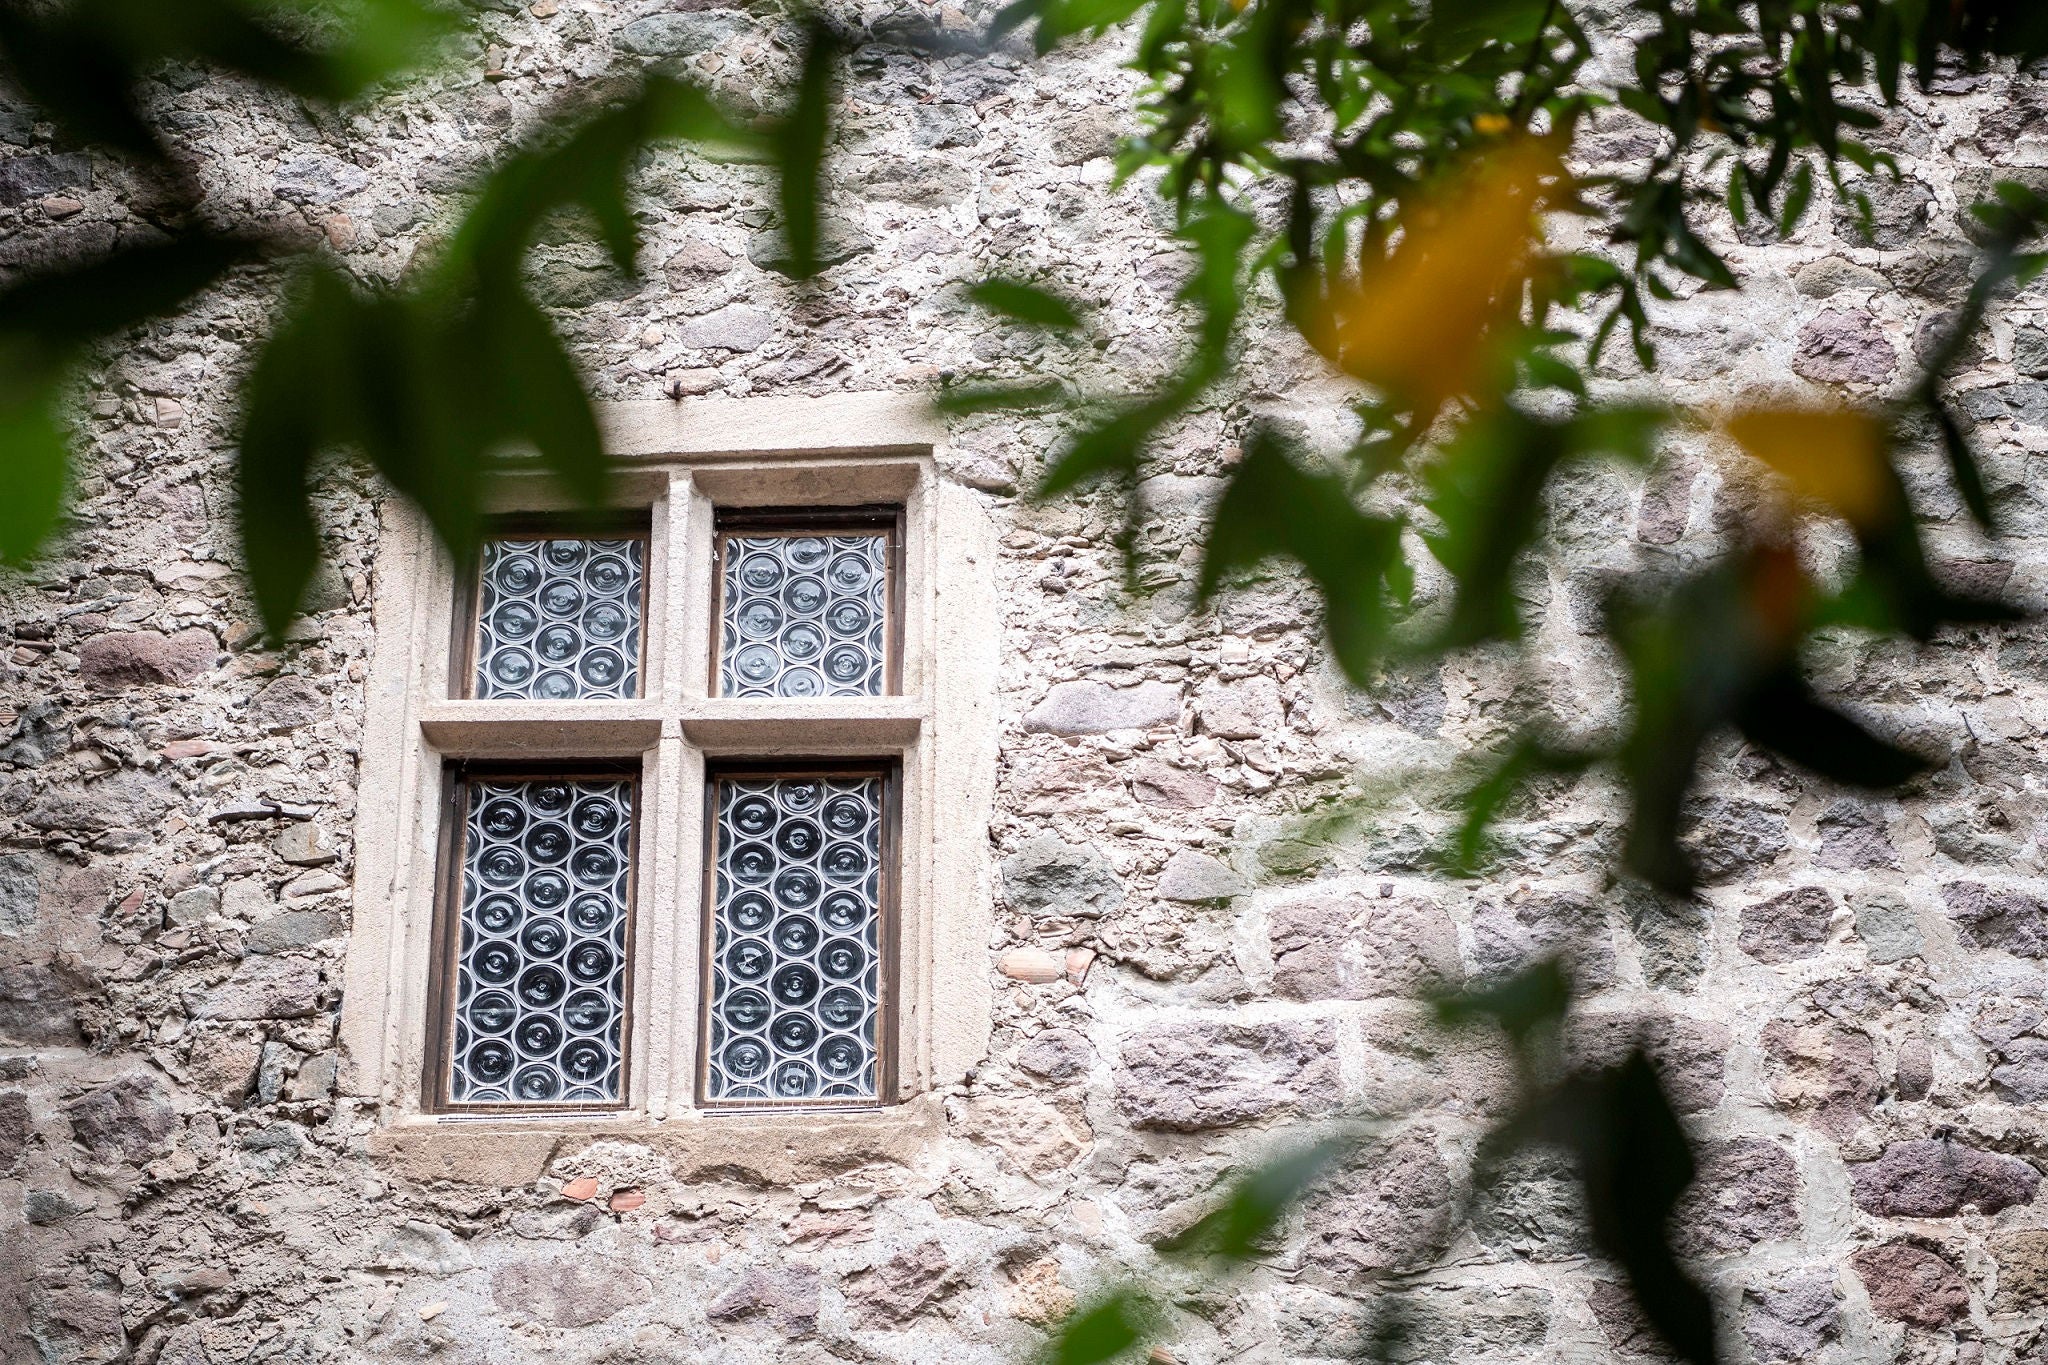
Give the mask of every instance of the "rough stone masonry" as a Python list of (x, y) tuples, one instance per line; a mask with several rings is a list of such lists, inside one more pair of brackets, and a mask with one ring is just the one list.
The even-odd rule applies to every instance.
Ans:
[[(380, 495), (337, 466), (322, 492), (333, 557), (290, 644), (263, 650), (233, 561), (230, 395), (271, 296), (252, 282), (111, 352), (84, 390), (75, 523), (50, 558), (0, 593), (0, 1360), (23, 1363), (1017, 1361), (1067, 1308), (1126, 1271), (1178, 1287), (1165, 1350), (1178, 1362), (1341, 1358), (1384, 1293), (1406, 1296), (1409, 1360), (1607, 1362), (1657, 1354), (1572, 1216), (1565, 1171), (1531, 1157), (1498, 1189), (1475, 1191), (1472, 1150), (1503, 1090), (1497, 1054), (1424, 1027), (1417, 988), (1486, 979), (1552, 950), (1576, 964), (1592, 1050), (1649, 1039), (1709, 1158), (1682, 1237), (1712, 1280), (1737, 1361), (2009, 1363), (2047, 1359), (2048, 879), (2043, 877), (2043, 624), (1961, 632), (1923, 649), (1844, 636), (1816, 665), (1826, 687), (1948, 763), (1899, 799), (1852, 798), (1732, 745), (1716, 754), (1695, 815), (1708, 886), (1696, 907), (1649, 903), (1612, 883), (1613, 795), (1593, 780), (1547, 787), (1512, 813), (1497, 870), (1472, 883), (1430, 876), (1424, 855), (1449, 825), (1453, 757), (1502, 734), (1512, 702), (1539, 698), (1596, 730), (1619, 723), (1616, 686), (1591, 613), (1617, 572), (1712, 553), (1745, 495), (1701, 442), (1646, 481), (1600, 469), (1558, 491), (1552, 552), (1522, 580), (1547, 665), (1531, 676), (1486, 655), (1349, 692), (1323, 658), (1311, 594), (1280, 572), (1197, 614), (1189, 604), (1199, 524), (1255, 413), (1333, 449), (1343, 440), (1342, 393), (1278, 331), (1251, 345), (1242, 386), (1174, 431), (1143, 484), (1145, 599), (1120, 585), (1114, 502), (1018, 499), (1060, 436), (1055, 418), (959, 423), (946, 474), (981, 495), (1003, 529), (1002, 778), (990, 845), (1002, 896), (989, 962), (1018, 947), (1098, 952), (1084, 983), (1002, 979), (986, 1059), (945, 1097), (945, 1134), (910, 1164), (879, 1161), (792, 1188), (676, 1168), (633, 1142), (565, 1143), (533, 1177), (503, 1188), (427, 1180), (369, 1154), (374, 1104), (337, 1092), (336, 1020), (356, 856), (349, 843)], [(844, 89), (823, 283), (800, 291), (766, 268), (780, 250), (761, 173), (668, 150), (639, 177), (644, 276), (623, 280), (573, 231), (540, 245), (534, 277), (607, 398), (930, 389), (941, 377), (1057, 376), (1090, 393), (1137, 388), (1164, 372), (1186, 337), (1169, 300), (1186, 270), (1144, 185), (1112, 189), (1109, 151), (1132, 92), (1117, 40), (1063, 56), (912, 50), (910, 32), (966, 37), (987, 16), (903, 0), (854, 0), (865, 34)], [(191, 147), (212, 207), (301, 234), (365, 277), (393, 279), (452, 222), (461, 188), (565, 90), (627, 58), (673, 59), (744, 105), (789, 70), (775, 23), (694, 0), (495, 0), (467, 49), (425, 84), (340, 115), (263, 102), (238, 85), (172, 69), (149, 92), (158, 117)], [(1865, 398), (1893, 391), (1967, 284), (1966, 204), (2002, 175), (2048, 183), (2048, 90), (2035, 81), (1957, 75), (1885, 121), (1904, 179), (1875, 185), (1875, 244), (1837, 207), (1776, 246), (1720, 231), (1747, 289), (1659, 307), (1664, 369), (1605, 381), (1695, 404), (1828, 384)], [(1997, 314), (1964, 382), (2008, 537), (1979, 542), (1931, 464), (1914, 475), (1936, 554), (1973, 582), (2038, 604), (2048, 569), (2048, 295), (2033, 289)], [(148, 188), (14, 111), (0, 116), (0, 266), (12, 271), (150, 232)], [(1163, 1267), (1155, 1249), (1275, 1145), (1362, 1112), (1402, 1116), (1295, 1219), (1246, 1277), (1214, 1284)], [(1087, 339), (1044, 338), (965, 308), (960, 287), (991, 273), (1047, 277), (1091, 307)], [(1651, 148), (1620, 116), (1594, 121), (1580, 154), (1625, 175)], [(1599, 62), (1626, 63), (1626, 35), (1609, 34)], [(1315, 819), (1366, 797), (1359, 821)]]

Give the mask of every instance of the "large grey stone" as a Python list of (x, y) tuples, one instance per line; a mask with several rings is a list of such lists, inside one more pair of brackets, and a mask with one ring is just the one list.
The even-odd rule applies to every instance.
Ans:
[(1156, 894), (1161, 899), (1186, 903), (1210, 903), (1226, 901), (1244, 893), (1250, 889), (1243, 879), (1225, 863), (1201, 853), (1183, 849), (1173, 853), (1160, 873), (1156, 886)]
[(1475, 1285), (1432, 1287), (1402, 1295), (1401, 1331), (1388, 1339), (1382, 1359), (1390, 1365), (1441, 1365), (1445, 1362), (1475, 1360), (1524, 1361), (1543, 1358), (1543, 1348), (1551, 1330), (1557, 1296), (1543, 1289), (1521, 1286)]
[(1013, 907), (1032, 913), (1091, 918), (1122, 905), (1126, 895), (1122, 882), (1100, 853), (1091, 847), (1067, 843), (1047, 834), (1030, 838), (999, 864), (1005, 897)]
[(1990, 1239), (1988, 1248), (1997, 1266), (1997, 1282), (1994, 1303), (2001, 1312), (2024, 1311), (2037, 1312), (2048, 1306), (2048, 1228), (2015, 1228), (1998, 1233)]
[(17, 937), (37, 923), (40, 894), (37, 860), (28, 853), (0, 854), (0, 936)]
[(93, 835), (112, 830), (151, 830), (173, 804), (173, 794), (169, 784), (162, 776), (125, 768), (89, 783), (44, 784), (22, 815), (29, 826), (44, 831), (74, 831)]
[(516, 1320), (560, 1328), (583, 1328), (605, 1320), (634, 1305), (652, 1300), (652, 1282), (622, 1262), (587, 1253), (566, 1256), (515, 1260), (495, 1267), (490, 1278), (491, 1296), (501, 1310)]
[(121, 1296), (111, 1284), (56, 1282), (22, 1283), (20, 1289), (28, 1294), (28, 1332), (37, 1365), (110, 1365), (133, 1359), (129, 1337), (123, 1322)]
[(1882, 809), (1861, 802), (1842, 800), (1831, 803), (1816, 819), (1821, 845), (1816, 860), (1821, 866), (1843, 870), (1870, 870), (1899, 867), (1898, 852), (1889, 839)]
[(1450, 1172), (1429, 1135), (1418, 1132), (1366, 1150), (1331, 1175), (1305, 1203), (1303, 1218), (1308, 1233), (1302, 1256), (1307, 1264), (1343, 1283), (1359, 1275), (1416, 1269), (1432, 1263), (1447, 1246), (1455, 1225)]
[(12, 206), (54, 194), (63, 189), (85, 189), (92, 185), (91, 162), (89, 157), (81, 153), (48, 155), (18, 155), (0, 159), (0, 204)]
[(1578, 1169), (1569, 1154), (1557, 1148), (1534, 1146), (1516, 1149), (1506, 1159), (1485, 1165), (1475, 1172), (1469, 1224), (1475, 1236), (1490, 1249), (1532, 1261), (1570, 1260), (1594, 1254), (1584, 1207), (1583, 1189)]
[(260, 920), (248, 930), (245, 943), (250, 952), (264, 954), (286, 952), (303, 949), (345, 934), (348, 929), (347, 916), (338, 911), (305, 910), (282, 912)]
[(64, 1107), (74, 1140), (100, 1162), (143, 1162), (164, 1152), (181, 1124), (168, 1092), (152, 1073), (134, 1072), (88, 1092)]
[(252, 1021), (309, 1017), (318, 1010), (321, 986), (319, 964), (303, 958), (265, 956), (246, 959), (229, 979), (212, 988), (191, 993), (187, 999), (188, 1011), (197, 1019)]
[(2048, 902), (2017, 887), (1995, 887), (1979, 882), (1954, 882), (1943, 885), (1942, 891), (1948, 914), (1969, 942), (1980, 948), (1996, 948), (2028, 958), (2048, 958)]
[(0, 1178), (17, 1173), (33, 1135), (33, 1119), (27, 1095), (19, 1090), (0, 1091)]
[(1698, 901), (1670, 896), (1633, 881), (1624, 881), (1617, 889), (1638, 949), (1642, 969), (1648, 982), (1657, 988), (1684, 991), (1696, 988), (1706, 967), (1710, 926), (1708, 916)]
[(1865, 313), (1830, 309), (1802, 328), (1792, 368), (1798, 375), (1821, 383), (1881, 385), (1897, 371), (1898, 359), (1896, 351), (1874, 319)]
[(266, 732), (276, 734), (298, 731), (315, 724), (332, 714), (332, 704), (309, 679), (297, 677), (282, 677), (268, 684), (251, 699), (246, 714), (248, 719)]
[(93, 992), (94, 982), (83, 970), (58, 960), (39, 960), (0, 968), (0, 1042), (21, 1046), (73, 1046), (81, 1041), (77, 1009), (82, 996)]
[(1204, 685), (1197, 693), (1195, 709), (1203, 732), (1222, 738), (1246, 740), (1268, 738), (1280, 732), (1284, 724), (1283, 707), (1278, 685), (1271, 677), (1256, 676), (1227, 683), (1212, 682)]
[(366, 1264), (370, 1269), (420, 1272), (439, 1277), (461, 1273), (474, 1265), (474, 1259), (466, 1245), (449, 1230), (436, 1224), (414, 1219), (388, 1232), (381, 1238)]
[(1815, 956), (1825, 946), (1836, 903), (1822, 886), (1804, 886), (1787, 891), (1742, 909), (1738, 945), (1750, 956), (1767, 963), (1782, 963)]
[(1094, 1055), (1093, 1048), (1083, 1034), (1068, 1028), (1052, 1028), (1032, 1038), (1017, 1051), (1017, 1066), (1029, 1074), (1059, 1085), (1078, 1079), (1088, 1074)]
[(1846, 1140), (1871, 1116), (1883, 1089), (1872, 1038), (1862, 1030), (1838, 1025), (1796, 1027), (1781, 1019), (1765, 1025), (1761, 1039), (1777, 1100), (1787, 1108), (1800, 1112), (1810, 1111), (1818, 1128), (1838, 1140)]
[(218, 643), (210, 631), (194, 627), (168, 636), (152, 631), (113, 632), (97, 635), (83, 642), (77, 650), (79, 672), (86, 682), (101, 692), (118, 692), (137, 687), (165, 684), (182, 685), (196, 681), (212, 667), (219, 653)]
[(1895, 893), (1877, 892), (1853, 898), (1856, 936), (1863, 941), (1872, 962), (1884, 964), (1899, 962), (1922, 955), (1924, 942), (1915, 912), (1909, 903)]
[(1359, 893), (1320, 891), (1313, 885), (1268, 909), (1268, 935), (1275, 966), (1274, 989), (1278, 994), (1299, 1000), (1358, 999), (1413, 995), (1434, 988), (1457, 984), (1462, 978), (1456, 930), (1447, 912), (1435, 902), (1418, 897), (1384, 898)]
[(775, 316), (763, 308), (743, 303), (733, 303), (703, 315), (685, 319), (677, 327), (677, 341), (682, 347), (747, 352), (758, 350), (775, 334)]
[(1100, 682), (1083, 680), (1057, 683), (1023, 720), (1025, 730), (1066, 735), (1100, 734), (1123, 729), (1140, 729), (1177, 724), (1181, 712), (1181, 690), (1167, 683), (1145, 682), (1126, 688), (1112, 688)]
[(1636, 1049), (1641, 1049), (1655, 1068), (1673, 1107), (1680, 1113), (1703, 1112), (1719, 1104), (1726, 1090), (1725, 1071), (1731, 1040), (1728, 1028), (1717, 1021), (1689, 1015), (1670, 1015), (1622, 1011), (1588, 1013), (1580, 1020), (1574, 1041), (1575, 1060), (1582, 1066), (1609, 1066), (1620, 1062)]
[(1672, 1220), (1678, 1248), (1691, 1255), (1726, 1254), (1750, 1249), (1760, 1243), (1791, 1238), (1800, 1230), (1799, 1195), (1800, 1184), (1793, 1156), (1786, 1148), (1765, 1138), (1747, 1137), (1708, 1143), (1700, 1151), (1699, 1173)]
[(818, 1268), (795, 1263), (769, 1267), (751, 1266), (744, 1271), (739, 1280), (710, 1303), (705, 1314), (713, 1322), (734, 1322), (763, 1317), (785, 1336), (795, 1338), (811, 1336), (817, 1329), (821, 1298), (821, 1277)]
[(1952, 1217), (1971, 1205), (1988, 1215), (2016, 1205), (2031, 1203), (2038, 1190), (2041, 1175), (2034, 1167), (2018, 1158), (1987, 1152), (1954, 1139), (1908, 1139), (1887, 1144), (1876, 1160), (1853, 1164), (1850, 1168), (1854, 1201), (1867, 1212), (1890, 1217)]
[(741, 16), (730, 11), (701, 10), (692, 12), (657, 13), (632, 21), (618, 30), (614, 42), (624, 50), (640, 55), (666, 57), (699, 55), (738, 34), (746, 26)]
[(24, 769), (38, 767), (71, 750), (75, 737), (74, 727), (57, 700), (45, 697), (30, 701), (21, 708), (11, 735), (0, 747), (0, 763), (8, 763)]
[(1827, 1345), (1841, 1336), (1840, 1297), (1836, 1287), (1837, 1272), (1830, 1267), (1778, 1272), (1761, 1284), (1748, 1287), (1743, 1294), (1743, 1328), (1750, 1345), (1752, 1359), (1760, 1365), (1786, 1365), (1813, 1361)]
[(903, 1324), (954, 1293), (966, 1283), (963, 1273), (938, 1240), (927, 1240), (898, 1252), (865, 1272), (849, 1278), (843, 1289), (848, 1303), (866, 1325), (883, 1328)]
[(1932, 189), (1911, 176), (1895, 182), (1881, 175), (1871, 175), (1851, 182), (1851, 193), (1861, 193), (1870, 204), (1870, 221), (1866, 225), (1853, 198), (1844, 195), (1836, 204), (1833, 215), (1834, 230), (1844, 240), (1857, 245), (1871, 244), (1886, 250), (1896, 250), (1911, 245), (1926, 233), (1935, 201)]
[(333, 203), (368, 188), (372, 180), (371, 174), (360, 166), (333, 156), (316, 153), (292, 157), (279, 165), (273, 177), (273, 188), (277, 197), (304, 205), (324, 205)]
[(1254, 1024), (1193, 1017), (1148, 1025), (1128, 1034), (1119, 1045), (1115, 1104), (1120, 1115), (1135, 1128), (1190, 1132), (1219, 1128), (1278, 1115), (1326, 1113), (1341, 1101), (1335, 1030), (1325, 1021), (1275, 1020)]
[(1472, 962), (1475, 975), (1488, 978), (1504, 977), (1543, 959), (1557, 958), (1566, 966), (1576, 987), (1591, 990), (1614, 984), (1616, 965), (1612, 933), (1604, 910), (1594, 902), (1581, 896), (1540, 894), (1482, 900), (1474, 910), (1472, 920)]
[(1687, 802), (1686, 817), (1689, 830), (1686, 841), (1691, 846), (1700, 878), (1709, 882), (1758, 877), (1791, 845), (1785, 814), (1773, 807), (1747, 798), (1711, 796)]
[(1189, 771), (1152, 758), (1136, 764), (1132, 772), (1131, 790), (1134, 797), (1149, 807), (1178, 810), (1200, 810), (1212, 804), (1221, 790), (1220, 784), (1204, 774)]

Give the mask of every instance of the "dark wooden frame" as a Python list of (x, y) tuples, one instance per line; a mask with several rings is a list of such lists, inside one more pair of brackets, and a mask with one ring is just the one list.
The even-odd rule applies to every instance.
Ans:
[[(878, 759), (799, 758), (778, 760), (730, 760), (707, 762), (704, 786), (704, 827), (699, 976), (698, 1039), (694, 1107), (711, 1113), (766, 1112), (781, 1114), (879, 1108), (897, 1103), (901, 948), (901, 760), (891, 757)], [(876, 1048), (876, 1096), (871, 1099), (810, 1099), (786, 1102), (714, 1100), (708, 1094), (708, 1071), (712, 1037), (712, 947), (715, 922), (718, 824), (717, 791), (720, 780), (734, 776), (784, 778), (819, 778), (875, 777), (882, 781), (879, 906), (880, 916)]]
[[(639, 699), (647, 697), (650, 624), (648, 616), (654, 572), (651, 509), (605, 513), (518, 513), (488, 519), (480, 540), (545, 540), (569, 538), (638, 539), (643, 545), (638, 667)], [(482, 553), (456, 575), (456, 597), (452, 618), (450, 697), (457, 700), (477, 700), (475, 674), (481, 591)]]
[[(631, 1106), (635, 957), (638, 935), (643, 774), (639, 763), (589, 760), (551, 763), (470, 761), (445, 763), (443, 812), (428, 989), (429, 1009), (421, 1094), (423, 1112), (445, 1114), (565, 1116), (623, 1111)], [(620, 1098), (615, 1102), (538, 1105), (513, 1102), (456, 1102), (450, 1099), (455, 1012), (455, 963), (459, 954), (462, 886), (465, 867), (469, 783), (482, 780), (626, 780), (630, 787), (626, 916), (627, 924), (623, 958)]]
[[(723, 593), (726, 547), (733, 534), (793, 536), (883, 532), (885, 536), (885, 624), (884, 696), (901, 695), (902, 687), (905, 508), (899, 504), (816, 508), (719, 508), (714, 515), (714, 546), (710, 603), (708, 696), (720, 698), (720, 673), (724, 626)], [(814, 699), (821, 703), (844, 702), (851, 698), (831, 697)]]

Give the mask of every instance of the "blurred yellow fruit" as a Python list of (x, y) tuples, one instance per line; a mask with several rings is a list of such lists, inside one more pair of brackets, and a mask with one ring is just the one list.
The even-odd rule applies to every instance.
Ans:
[(1868, 528), (1888, 518), (1896, 511), (1896, 487), (1886, 460), (1885, 424), (1872, 415), (1848, 409), (1806, 408), (1756, 408), (1734, 414), (1723, 422), (1724, 429), (1747, 453), (1783, 477), (1793, 497), (1819, 501), (1853, 525)]
[(1441, 189), (1414, 203), (1401, 217), (1398, 242), (1386, 253), (1296, 312), (1305, 338), (1342, 370), (1431, 415), (1455, 397), (1472, 393), (1484, 375), (1495, 327), (1513, 313), (1537, 242), (1546, 186), (1562, 174), (1558, 149), (1550, 142), (1524, 137), (1486, 154)]

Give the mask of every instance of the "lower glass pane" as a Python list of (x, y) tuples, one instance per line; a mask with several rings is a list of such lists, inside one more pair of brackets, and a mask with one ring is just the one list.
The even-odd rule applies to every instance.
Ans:
[(710, 1101), (772, 1103), (876, 1100), (881, 963), (882, 779), (877, 775), (839, 777), (726, 776), (717, 779), (706, 1084)]
[(617, 1103), (621, 1099), (625, 969), (628, 949), (633, 783), (622, 779), (470, 779), (463, 784), (466, 831), (448, 1087), (451, 1103), (529, 1106)]

